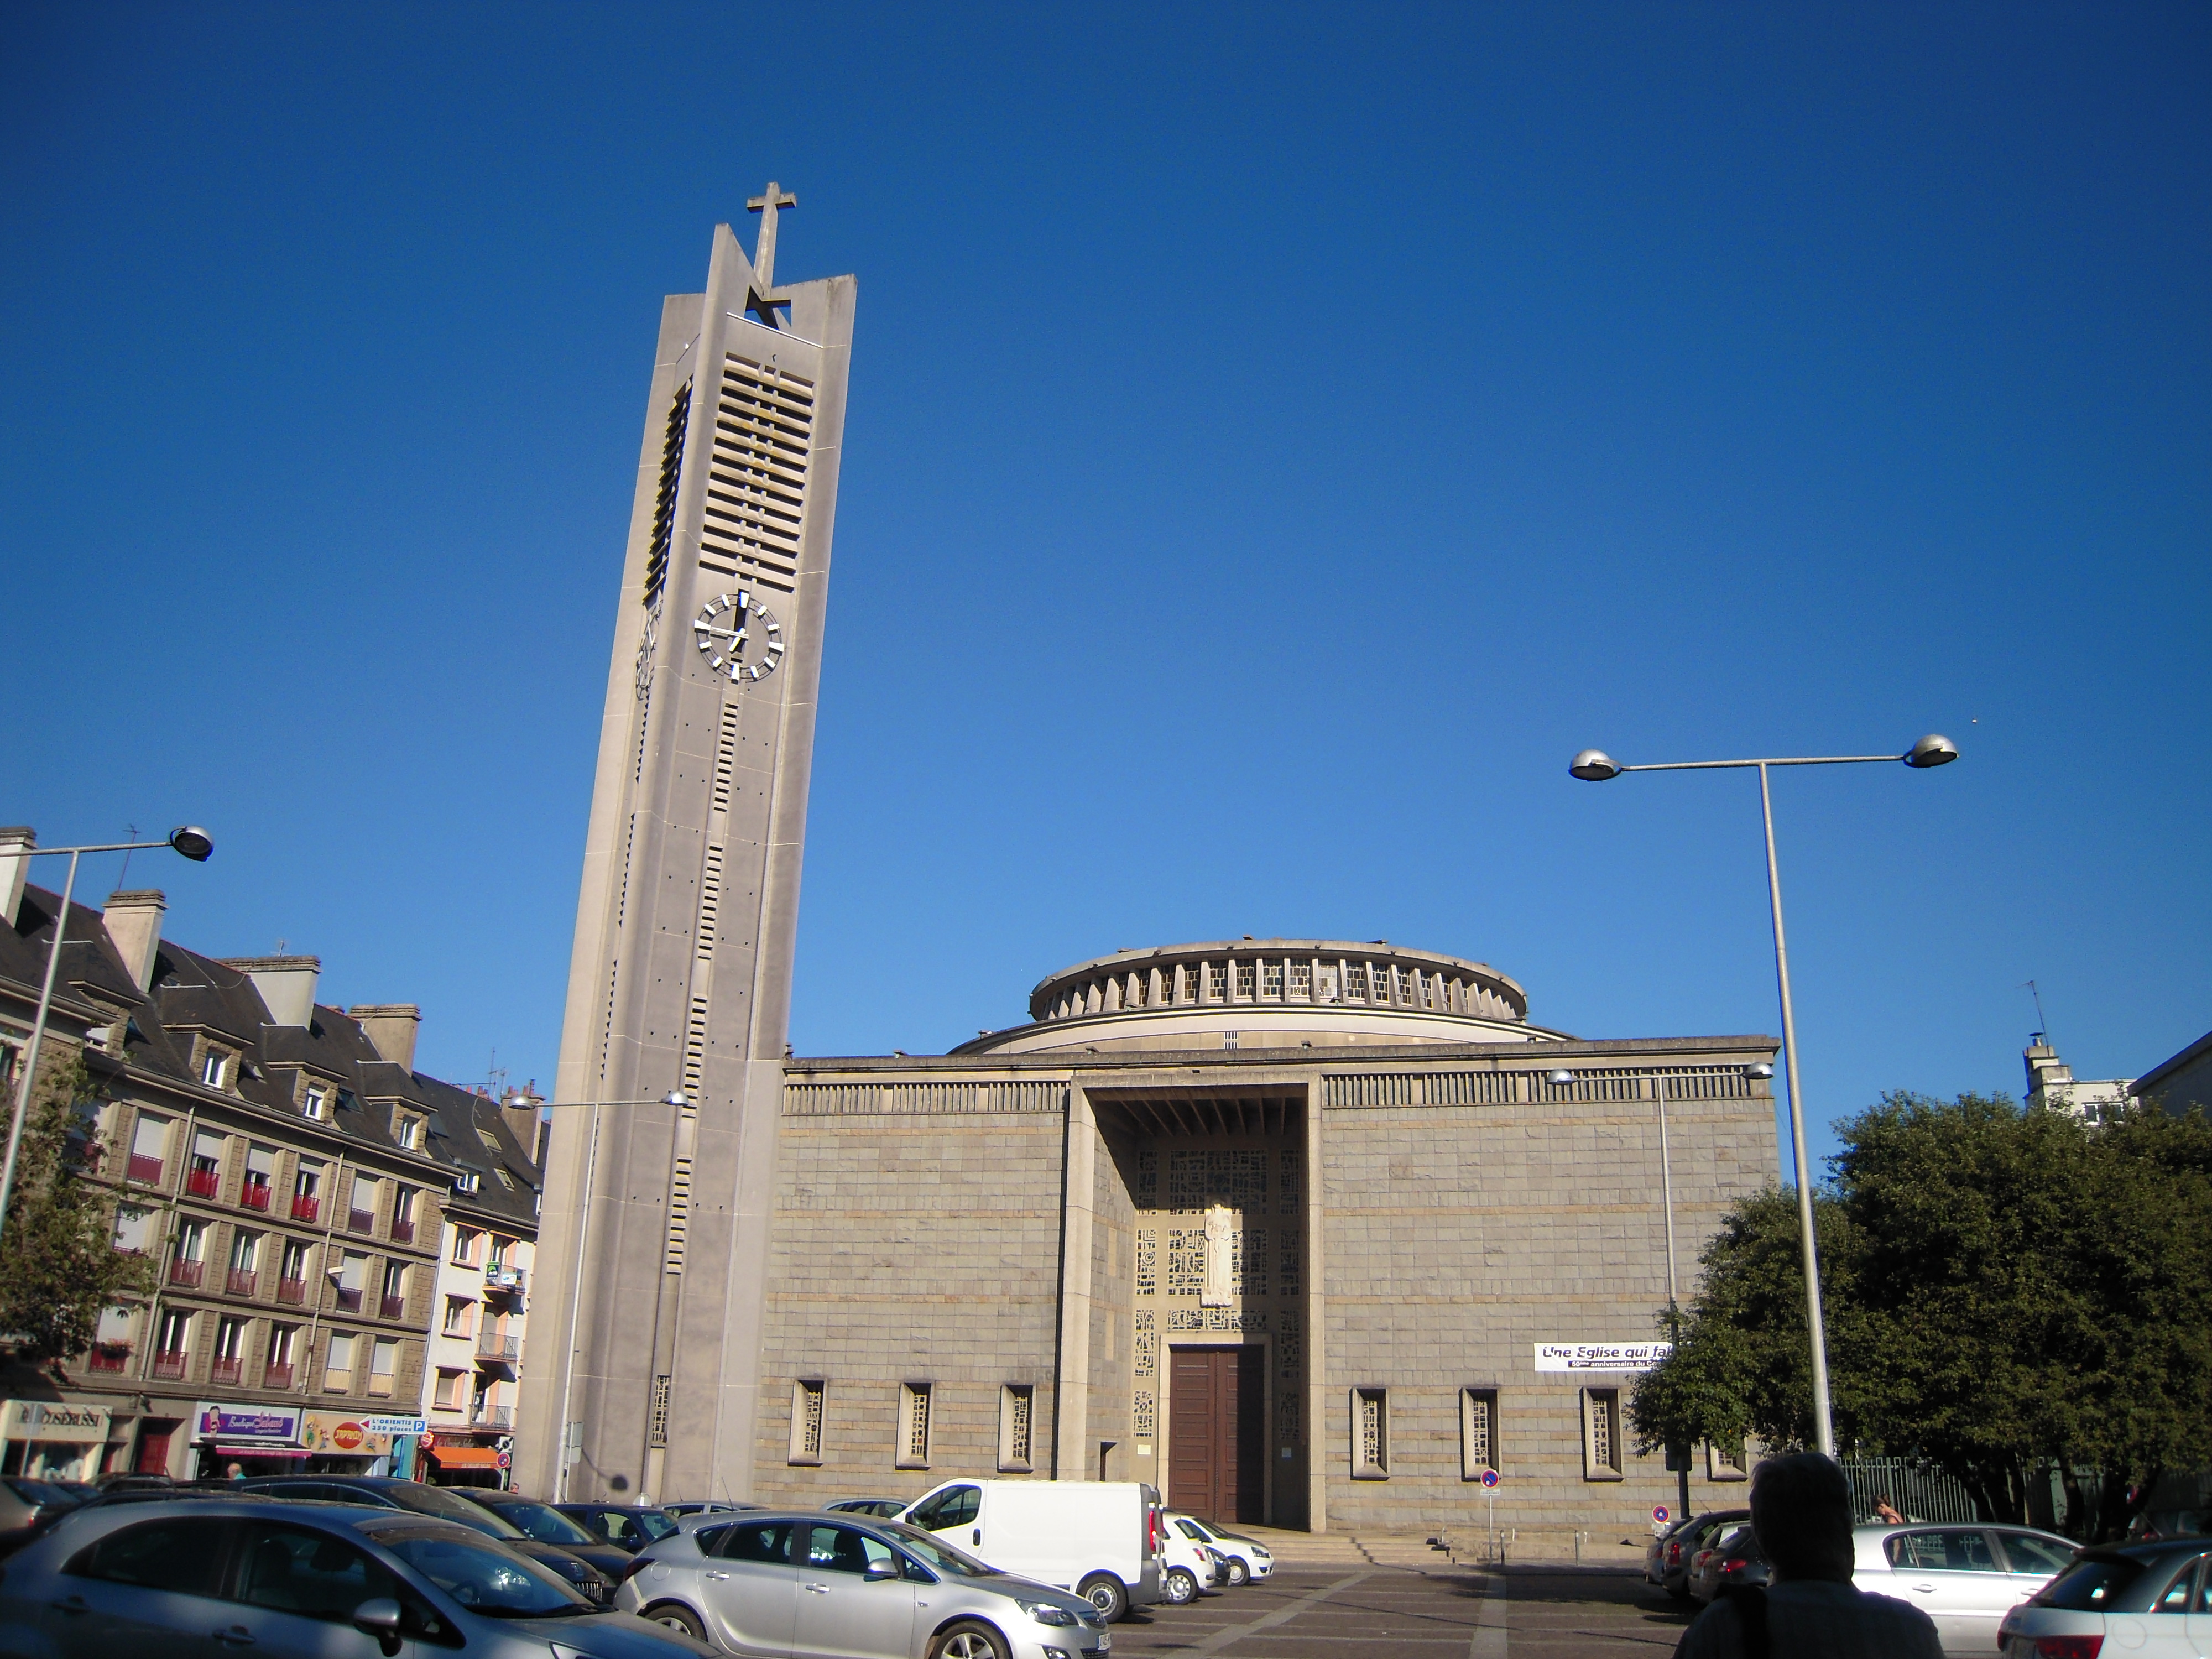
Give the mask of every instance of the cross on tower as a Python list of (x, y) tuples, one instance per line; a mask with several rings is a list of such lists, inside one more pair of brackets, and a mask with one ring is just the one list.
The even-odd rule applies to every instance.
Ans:
[(753, 284), (746, 308), (761, 315), (762, 319), (775, 326), (774, 307), (788, 303), (789, 295), (774, 288), (774, 274), (779, 209), (797, 207), (796, 195), (783, 191), (775, 181), (770, 180), (763, 194), (748, 199), (748, 210), (763, 214), (753, 264)]

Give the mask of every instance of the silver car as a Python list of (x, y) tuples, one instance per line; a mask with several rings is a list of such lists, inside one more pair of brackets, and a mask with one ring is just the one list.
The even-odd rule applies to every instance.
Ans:
[(410, 1511), (301, 1500), (203, 1498), (89, 1504), (71, 1513), (7, 1561), (0, 1583), (0, 1655), (42, 1659), (101, 1659), (139, 1654), (197, 1659), (249, 1652), (257, 1659), (419, 1659), (463, 1648), (475, 1659), (674, 1659), (706, 1651), (676, 1632), (592, 1604), (556, 1572), (481, 1532)]
[(1854, 1585), (1861, 1590), (1883, 1594), (1918, 1607), (1931, 1618), (1946, 1655), (1994, 1656), (1999, 1652), (1999, 1625), (2009, 1611), (2041, 1589), (2070, 1564), (2079, 1546), (2059, 1535), (2017, 1526), (1967, 1523), (1865, 1524), (1854, 1529)]
[(1110, 1651), (1111, 1638), (1097, 1609), (1079, 1595), (1004, 1574), (932, 1534), (900, 1522), (842, 1513), (767, 1511), (746, 1514), (715, 1528), (696, 1528), (641, 1551), (617, 1595), (617, 1605), (750, 1659), (1092, 1659)]

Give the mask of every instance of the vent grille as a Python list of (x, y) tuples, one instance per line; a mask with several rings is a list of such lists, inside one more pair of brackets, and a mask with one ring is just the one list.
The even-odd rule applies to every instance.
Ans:
[(665, 586), (673, 534), (677, 495), (691, 396), (691, 383), (687, 380), (675, 393), (667, 419), (651, 539), (648, 547), (641, 599), (649, 609), (656, 605)]
[(676, 1158), (672, 1182), (663, 1271), (670, 1274), (679, 1274), (684, 1271), (688, 1236), (688, 1218), (691, 1197), (693, 1159), (688, 1156)]
[(718, 736), (710, 810), (726, 813), (731, 800), (742, 703), (733, 698), (722, 707)]
[(804, 379), (731, 353), (726, 356), (717, 405), (702, 530), (700, 568), (732, 577), (744, 577), (787, 593), (795, 591), (815, 399), (815, 386)]
[(718, 845), (710, 845), (707, 849), (703, 870), (695, 955), (696, 962), (707, 963), (713, 957), (719, 915), (719, 905), (725, 848)]
[(695, 995), (690, 1000), (684, 1058), (684, 1087), (687, 1095), (696, 1098), (702, 1081), (709, 1005), (708, 997)]
[(666, 1373), (654, 1376), (649, 1418), (649, 1445), (665, 1448), (668, 1443), (668, 1429), (672, 1377)]

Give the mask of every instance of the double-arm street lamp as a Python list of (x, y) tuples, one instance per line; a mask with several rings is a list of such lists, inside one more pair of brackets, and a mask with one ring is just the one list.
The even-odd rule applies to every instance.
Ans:
[(14, 849), (16, 857), (67, 854), (70, 860), (33, 1025), (27, 1040), (3, 1163), (0, 1166), (0, 1231), (3, 1231), (17, 1162), (61, 956), (64, 946), (70, 904), (80, 859), (87, 853), (127, 852), (169, 847), (192, 862), (204, 862), (211, 854), (214, 842), (204, 830), (190, 825), (176, 828), (164, 841), (45, 848), (25, 846)]
[(590, 1214), (590, 1203), (601, 1124), (600, 1108), (665, 1105), (681, 1109), (691, 1103), (681, 1090), (673, 1090), (659, 1098), (621, 1101), (547, 1101), (526, 1098), (521, 1102), (542, 1109), (589, 1107), (592, 1113), (586, 1165), (577, 1202), (577, 1241), (573, 1267), (559, 1419), (561, 1462), (557, 1478), (556, 1501), (568, 1501), (568, 1472), (571, 1465), (569, 1416), (572, 1402), (574, 1358), (579, 1334), (577, 1328)]
[(1585, 781), (1607, 781), (1626, 772), (1756, 769), (1759, 774), (1781, 1013), (1789, 1110), (1800, 1218), (1813, 1379), (1813, 1413), (1819, 1451), (1833, 1458), (1834, 1440), (1817, 1258), (1813, 1197), (1800, 1090), (1798, 1060), (1769, 786), (1769, 768), (1822, 764), (1902, 763), (1917, 770), (1939, 767), (1959, 758), (1959, 750), (1947, 738), (1929, 733), (1901, 755), (1795, 757), (1623, 765), (1595, 748), (1578, 752), (1570, 764), (1571, 775)]

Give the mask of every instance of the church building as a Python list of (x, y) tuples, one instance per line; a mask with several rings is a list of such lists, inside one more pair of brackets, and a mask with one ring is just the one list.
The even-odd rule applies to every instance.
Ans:
[[(1379, 941), (1250, 939), (1124, 951), (1052, 974), (1030, 993), (1027, 1021), (933, 1057), (793, 1058), (785, 1040), (856, 283), (849, 276), (781, 285), (775, 272), (777, 216), (797, 200), (771, 183), (753, 256), (717, 226), (705, 291), (665, 301), (650, 384), (579, 900), (515, 1454), (516, 1485), (547, 1498), (806, 1501), (920, 1492), (950, 1477), (1140, 1480), (1220, 1522), (1320, 1528), (1468, 1526), (1495, 1504), (1499, 1526), (1625, 1529), (1677, 1491), (1660, 1457), (1634, 1455), (1626, 1395), (1727, 1206), (1774, 1177), (1773, 1042), (1762, 1036), (1583, 1041), (1530, 1024), (1523, 988), (1484, 963)], [(1719, 1449), (1700, 1449), (1697, 1482), (1742, 1478)]]

